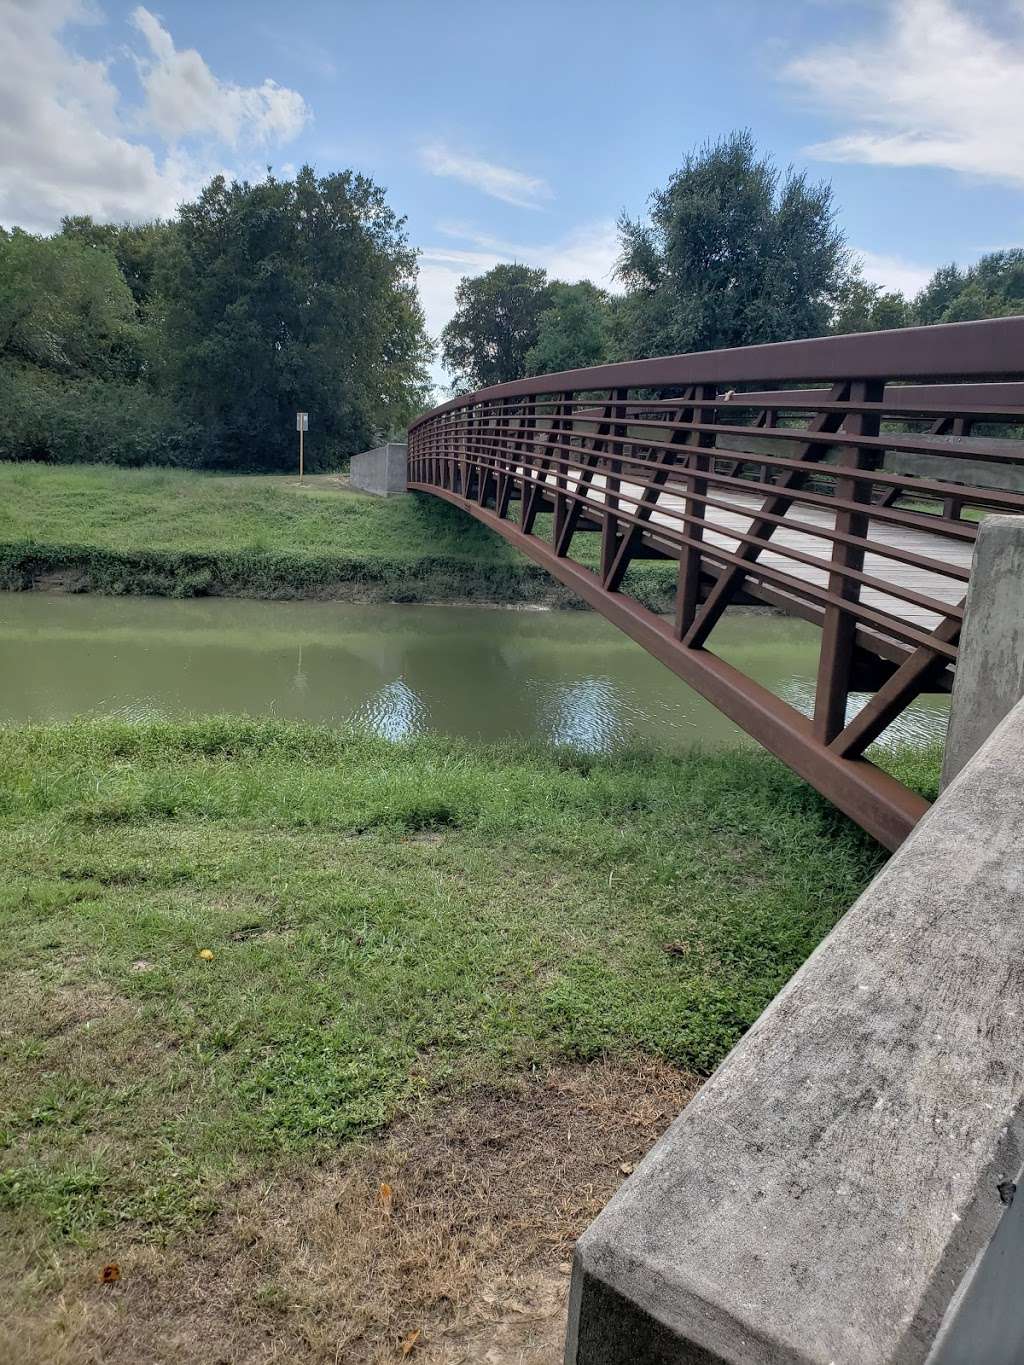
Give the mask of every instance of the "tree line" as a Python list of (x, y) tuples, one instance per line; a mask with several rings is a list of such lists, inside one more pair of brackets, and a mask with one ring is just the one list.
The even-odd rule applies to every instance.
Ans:
[[(104, 225), (84, 216), (66, 218), (51, 237), (0, 228), (0, 459), (80, 460), (260, 470), (289, 469), (295, 460), (295, 410), (312, 412), (311, 467), (335, 467), (348, 455), (398, 432), (432, 401), (427, 367), (434, 354), (416, 288), (416, 252), (380, 186), (352, 170), (319, 177), (307, 165), (292, 180), (269, 176), (256, 184), (217, 177), (171, 221)], [(839, 224), (831, 186), (777, 168), (744, 130), (693, 152), (651, 200), (647, 216), (619, 219), (618, 293), (587, 280), (570, 284), (520, 264), (503, 264), (458, 284), (455, 315), (439, 337), (442, 358), (460, 392), (522, 377), (613, 361), (846, 332), (998, 316), (1024, 311), (1024, 250), (995, 251), (967, 269), (944, 265), (912, 300), (871, 283), (856, 267)]]
[(431, 353), (416, 289), (416, 254), (382, 190), (367, 177), (347, 171), (319, 178), (305, 166), (292, 181), (269, 177), (256, 185), (217, 177), (171, 221), (115, 225), (71, 216), (52, 237), (0, 229), (0, 457), (173, 464), (210, 468), (280, 469), (294, 464), (296, 409), (314, 412), (316, 439), (309, 444), (312, 466), (336, 466), (344, 456), (371, 445), (378, 435), (400, 431), (428, 400), (427, 366)]
[(571, 284), (548, 279), (545, 271), (507, 263), (459, 283), (456, 313), (441, 335), (442, 356), (461, 391), (528, 376), (616, 361), (816, 336), (988, 318), (1024, 312), (1024, 249), (991, 252), (971, 267), (943, 266), (911, 300), (865, 279), (846, 243), (829, 183), (811, 184), (803, 173), (779, 171), (770, 158), (759, 153), (751, 133), (741, 130), (688, 156), (664, 188), (653, 192), (647, 217), (619, 219), (620, 252), (615, 271), (623, 292), (614, 294), (588, 281)]

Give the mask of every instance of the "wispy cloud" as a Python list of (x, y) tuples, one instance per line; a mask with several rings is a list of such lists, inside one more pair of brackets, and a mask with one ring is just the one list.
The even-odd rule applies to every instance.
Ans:
[(881, 285), (885, 290), (903, 293), (908, 298), (912, 297), (922, 289), (932, 276), (935, 268), (905, 260), (900, 257), (854, 247), (852, 254), (862, 267), (864, 276), (868, 281)]
[(938, 167), (1016, 185), (1024, 185), (1024, 7), (1002, 0), (997, 33), (992, 12), (987, 23), (974, 6), (947, 0), (886, 0), (883, 30), (846, 45), (832, 44), (812, 49), (783, 69), (786, 77), (799, 83), (817, 105), (852, 124), (850, 130), (807, 149), (810, 154), (826, 160), (909, 167)]
[(420, 154), (421, 164), (433, 175), (452, 178), (467, 184), (496, 199), (517, 207), (532, 209), (540, 209), (542, 201), (553, 197), (550, 188), (545, 180), (511, 168), (459, 153), (442, 143), (436, 142), (423, 147)]
[[(471, 226), (448, 222), (436, 225), (440, 236), (451, 239), (443, 245), (427, 246), (421, 251), (418, 286), (429, 333), (436, 337), (455, 312), (455, 289), (462, 277), (480, 274), (501, 263), (515, 262), (546, 269), (550, 277), (570, 282), (586, 278), (605, 288), (614, 288), (612, 270), (619, 250), (616, 225), (610, 220), (577, 227), (562, 237), (538, 246), (511, 242), (478, 231)], [(435, 367), (435, 379), (441, 386), (446, 382), (440, 366)]]

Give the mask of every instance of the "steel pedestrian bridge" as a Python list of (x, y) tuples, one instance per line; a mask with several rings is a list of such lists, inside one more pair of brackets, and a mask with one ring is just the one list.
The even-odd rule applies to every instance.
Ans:
[[(891, 849), (903, 841), (929, 804), (864, 757), (866, 749), (919, 694), (951, 689), (979, 516), (989, 512), (1024, 514), (1024, 416), (1024, 316), (988, 321), (808, 340), (607, 365), (515, 381), (456, 398), (420, 418), (409, 430), (408, 487), (461, 506), (545, 567)], [(714, 630), (727, 606), (766, 605), (820, 626), (821, 646), (813, 713), (805, 715), (714, 653)], [(674, 616), (660, 617), (630, 595), (629, 568), (642, 558), (678, 561)]]

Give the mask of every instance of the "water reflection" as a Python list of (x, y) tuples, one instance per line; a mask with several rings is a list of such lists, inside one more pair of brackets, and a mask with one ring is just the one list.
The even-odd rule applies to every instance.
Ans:
[[(948, 708), (939, 704), (929, 705), (922, 703), (909, 709), (898, 716), (881, 736), (879, 742), (889, 747), (926, 743), (944, 738), (948, 720)], [(781, 698), (810, 718), (814, 715), (814, 685), (804, 679), (792, 678), (778, 691)], [(850, 722), (871, 699), (871, 693), (850, 693), (846, 712), (846, 723)]]
[[(198, 601), (0, 594), (0, 721), (55, 721), (78, 714), (111, 715), (133, 720), (227, 711), (359, 726), (391, 739), (434, 731), (477, 739), (534, 738), (597, 752), (636, 740), (671, 748), (738, 740), (742, 735), (729, 721), (650, 656), (594, 613), (509, 612), (483, 609), (206, 600)], [(809, 712), (817, 665), (818, 633), (806, 623), (763, 614), (723, 619), (714, 636), (715, 652), (802, 710)], [(929, 738), (943, 733), (946, 700), (932, 697), (901, 717), (889, 738)]]
[(383, 738), (395, 741), (425, 732), (429, 727), (429, 712), (421, 697), (407, 685), (404, 679), (398, 678), (381, 688), (349, 717), (357, 727), (367, 729)]
[(306, 691), (308, 687), (308, 678), (303, 669), (303, 647), (300, 643), (298, 647), (296, 670), (292, 680), (292, 686), (296, 691), (301, 693)]
[(627, 735), (618, 689), (609, 677), (584, 677), (564, 686), (558, 687), (549, 692), (538, 707), (538, 726), (545, 739), (554, 743), (568, 745), (587, 752), (601, 752), (621, 744)]

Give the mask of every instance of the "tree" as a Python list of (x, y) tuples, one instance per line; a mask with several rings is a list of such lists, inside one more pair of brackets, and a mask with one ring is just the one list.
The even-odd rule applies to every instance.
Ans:
[(912, 325), (912, 309), (903, 294), (897, 291), (887, 292), (879, 285), (865, 281), (859, 270), (854, 270), (839, 292), (831, 330), (838, 334), (894, 329)]
[(788, 170), (782, 177), (768, 156), (759, 156), (751, 132), (742, 130), (689, 155), (665, 188), (652, 194), (648, 221), (620, 220), (621, 253), (617, 272), (627, 288), (618, 339), (625, 358), (737, 346), (817, 335), (826, 332), (848, 273), (848, 255), (828, 183), (810, 184), (805, 175)]
[(456, 313), (444, 329), (441, 338), (443, 363), (454, 376), (456, 387), (466, 391), (521, 378), (526, 372), (526, 355), (537, 343), (540, 318), (551, 302), (545, 271), (516, 264), (499, 264), (481, 276), (463, 278), (456, 289)]
[(548, 286), (548, 305), (538, 316), (536, 340), (524, 357), (524, 374), (535, 375), (587, 367), (603, 362), (609, 355), (610, 304), (607, 293), (587, 280), (572, 284), (555, 281)]
[(64, 216), (61, 222), (61, 236), (83, 245), (108, 250), (113, 256), (143, 318), (158, 312), (158, 280), (168, 253), (172, 248), (176, 223), (159, 220), (141, 224), (98, 224), (88, 215)]
[(160, 463), (203, 463), (208, 434), (192, 425), (173, 395), (156, 387), (153, 357), (160, 349), (160, 329), (151, 321), (142, 321), (135, 301), (108, 244), (67, 233), (43, 239), (16, 229), (9, 233), (0, 230), (0, 459), (35, 459), (63, 462), (85, 460), (129, 464)]
[(940, 267), (914, 301), (915, 320), (922, 325), (975, 320), (1024, 313), (1024, 248), (1014, 248), (986, 254), (973, 266), (961, 270), (956, 264)]
[(370, 445), (375, 431), (400, 427), (421, 404), (429, 352), (415, 286), (415, 253), (408, 245), (403, 223), (387, 205), (383, 190), (367, 177), (347, 171), (320, 178), (306, 165), (292, 181), (230, 182), (218, 175), (194, 203), (183, 205), (167, 264), (157, 284), (167, 299), (167, 328), (177, 384), (206, 428), (216, 433), (227, 464), (280, 469), (294, 459), (294, 412), (305, 409), (311, 413), (310, 454), (316, 467)]
[(143, 339), (132, 297), (111, 251), (91, 248), (61, 237), (43, 238), (15, 229), (9, 233), (0, 228), (0, 358), (72, 376), (118, 379), (137, 378), (143, 363)]

